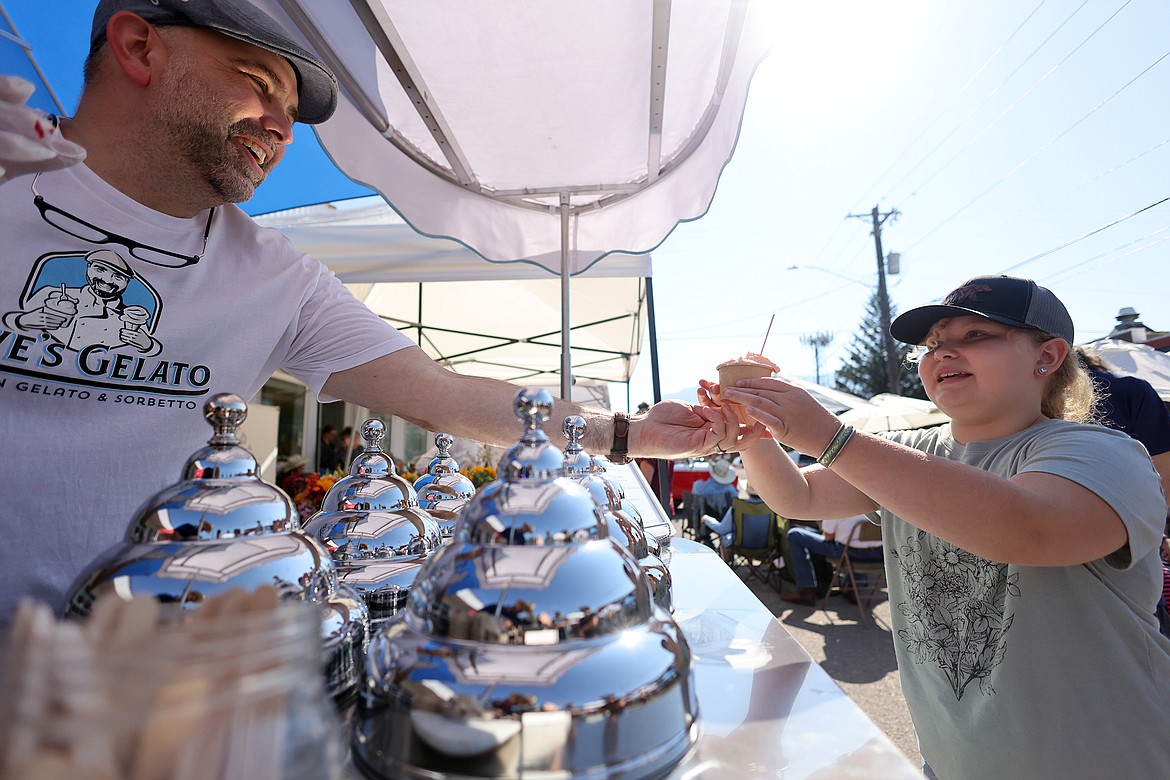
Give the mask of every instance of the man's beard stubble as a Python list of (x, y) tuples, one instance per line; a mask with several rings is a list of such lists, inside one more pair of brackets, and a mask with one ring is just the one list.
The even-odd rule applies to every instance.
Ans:
[[(256, 121), (246, 119), (231, 123), (229, 113), (188, 60), (174, 65), (165, 71), (161, 85), (164, 97), (158, 109), (159, 132), (166, 134), (170, 146), (179, 159), (173, 162), (184, 165), (199, 177), (200, 183), (209, 188), (219, 201), (206, 206), (243, 202), (251, 198), (265, 176), (257, 176), (246, 161), (241, 161), (233, 136), (268, 137), (268, 133)], [(192, 196), (206, 200), (208, 194), (205, 190)]]

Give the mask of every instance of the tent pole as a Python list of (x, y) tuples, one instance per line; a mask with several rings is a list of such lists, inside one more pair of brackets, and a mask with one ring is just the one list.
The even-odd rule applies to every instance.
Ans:
[[(662, 400), (659, 370), (652, 277), (648, 276), (645, 278), (646, 288), (647, 314), (651, 360), (653, 402), (656, 404)], [(658, 460), (656, 471), (658, 485), (651, 486), (656, 489), (661, 504), (665, 509), (668, 515), (673, 515), (673, 508), (671, 500), (671, 480), (673, 471), (668, 461)]]
[(567, 401), (572, 399), (571, 391), (572, 383), (570, 345), (569, 244), (569, 231), (570, 201), (568, 192), (560, 192), (561, 241), (561, 321), (562, 344), (561, 365), (561, 397)]
[(651, 358), (652, 383), (653, 403), (662, 401), (656, 332), (656, 324), (652, 277), (645, 277), (646, 289), (649, 342)]

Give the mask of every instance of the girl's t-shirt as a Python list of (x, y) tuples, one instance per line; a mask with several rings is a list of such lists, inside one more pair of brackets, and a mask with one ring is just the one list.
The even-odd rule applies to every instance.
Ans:
[(1050, 420), (996, 441), (959, 444), (950, 436), (950, 426), (887, 434), (894, 441), (1005, 477), (1026, 472), (1052, 473), (1091, 489), (1118, 513), (1128, 532), (1128, 545), (1108, 556), (1082, 565), (1042, 567), (997, 563), (956, 547), (883, 509), (881, 514), (893, 636), (903, 689), (927, 763), (942, 778), (1028, 777), (1041, 778), (1153, 776), (1170, 765), (1170, 742), (1157, 736), (1170, 730), (1170, 710), (1166, 696), (1170, 679), (1170, 641), (1160, 634), (1154, 612), (1162, 587), (1159, 547), (1165, 510), (1157, 473), (1142, 445), (1122, 433), (1097, 426)]

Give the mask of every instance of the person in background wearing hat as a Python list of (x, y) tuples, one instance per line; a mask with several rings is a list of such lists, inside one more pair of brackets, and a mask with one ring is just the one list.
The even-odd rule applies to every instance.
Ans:
[[(99, 554), (120, 538), (137, 504), (177, 478), (187, 457), (208, 439), (200, 408), (215, 393), (231, 392), (250, 400), (278, 368), (297, 376), (323, 401), (342, 399), (400, 416), (424, 427), (491, 444), (511, 445), (517, 436), (512, 384), (451, 373), (355, 299), (325, 266), (297, 252), (280, 233), (258, 227), (236, 204), (250, 199), (293, 141), (295, 123), (324, 123), (337, 104), (337, 82), (328, 68), (248, 0), (100, 0), (95, 8), (83, 93), (73, 117), (45, 124), (85, 151), (84, 163), (21, 168), (0, 185), (0, 231), (5, 241), (0, 278), (0, 312), (28, 312), (37, 290), (77, 299), (64, 276), (95, 249), (104, 253), (103, 268), (123, 268), (123, 282), (150, 323), (126, 322), (148, 332), (158, 348), (107, 338), (64, 342), (53, 335), (71, 311), (5, 318), (0, 338), (0, 496), (0, 528), (7, 540), (0, 555), (0, 625), (10, 619), (18, 598), (27, 595), (59, 606), (74, 578)], [(672, 458), (708, 453), (727, 432), (724, 417), (698, 405), (666, 402), (631, 418), (558, 400), (551, 418), (580, 414), (589, 423), (584, 447), (622, 462), (629, 455)], [(46, 435), (70, 442), (52, 454), (51, 498), (41, 489), (49, 463), (42, 457)]]
[[(733, 509), (730, 505), (719, 519), (706, 514), (702, 518), (705, 528), (719, 537), (720, 541), (719, 551), (722, 558), (725, 562), (731, 562), (730, 547), (733, 541), (735, 531), (733, 513)], [(763, 500), (749, 482), (745, 481), (741, 489), (734, 491), (733, 495), (752, 505), (764, 505)], [(735, 475), (734, 468), (730, 472)]]
[[(1084, 422), (1093, 408), (1093, 386), (1072, 350), (1074, 327), (1065, 307), (1052, 292), (1027, 279), (984, 275), (965, 282), (937, 304), (909, 310), (892, 322), (892, 336), (920, 347), (916, 366), (929, 398), (951, 418), (940, 427), (873, 435), (854, 431), (818, 404), (807, 392), (774, 378), (744, 380), (727, 389), (702, 380), (699, 400), (713, 407), (712, 392), (745, 405), (747, 414), (772, 437), (738, 444), (751, 483), (769, 505), (786, 517), (820, 520), (879, 511), (889, 586), (891, 628), (904, 692), (929, 775), (944, 778), (1025, 777), (1035, 779), (1159, 776), (1170, 766), (1170, 708), (1165, 697), (1170, 676), (1170, 640), (1160, 634), (1153, 612), (1162, 587), (1159, 549), (1165, 510), (1157, 473), (1142, 445), (1119, 431)], [(798, 470), (777, 443), (820, 456), (817, 464)]]
[(735, 483), (738, 476), (730, 460), (726, 457), (713, 457), (708, 457), (708, 477), (694, 481), (691, 491), (697, 495), (716, 495), (723, 494), (734, 497), (738, 493)]

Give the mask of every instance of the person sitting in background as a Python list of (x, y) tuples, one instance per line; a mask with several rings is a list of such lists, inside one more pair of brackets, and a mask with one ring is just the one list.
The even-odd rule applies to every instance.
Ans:
[[(856, 526), (863, 522), (871, 521), (863, 514), (840, 519), (822, 521), (820, 533), (811, 528), (794, 525), (787, 530), (787, 538), (792, 560), (792, 574), (798, 590), (794, 593), (781, 595), (781, 601), (809, 606), (815, 605), (818, 591), (815, 568), (812, 555), (816, 554), (835, 561), (842, 553)], [(883, 554), (881, 540), (853, 542), (851, 554), (856, 561), (881, 561)], [(841, 593), (848, 600), (856, 604), (856, 594), (850, 590)]]
[[(709, 515), (702, 516), (704, 526), (720, 538), (720, 554), (725, 562), (730, 560), (730, 547), (733, 541), (735, 530), (733, 515), (733, 510), (730, 506), (719, 520)], [(738, 497), (752, 504), (764, 505), (764, 501), (759, 496), (748, 481), (744, 481), (742, 489), (737, 492)]]
[(303, 475), (305, 467), (308, 465), (308, 459), (304, 456), (300, 454), (294, 454), (284, 460), (278, 461), (278, 466), (276, 476), (276, 481), (278, 485), (287, 490), (284, 486), (289, 478)]
[(733, 496), (737, 495), (738, 491), (735, 485), (737, 474), (730, 461), (724, 458), (709, 459), (709, 476), (705, 479), (696, 480), (693, 484), (691, 492), (702, 496), (727, 495), (729, 500)]

